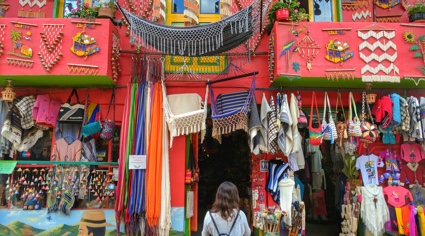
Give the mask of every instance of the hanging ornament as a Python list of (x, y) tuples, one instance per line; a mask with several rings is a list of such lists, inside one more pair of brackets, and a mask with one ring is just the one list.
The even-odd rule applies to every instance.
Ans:
[(312, 60), (318, 56), (321, 46), (314, 41), (309, 35), (309, 30), (306, 31), (306, 36), (299, 42), (296, 49), (299, 53), (302, 58), (306, 61), (306, 65), (308, 70), (311, 71), (312, 67)]
[(40, 51), (38, 54), (42, 65), (48, 73), (52, 69), (54, 65), (58, 63), (62, 56), (62, 41), (64, 24), (42, 24), (43, 32), (40, 32), (41, 36)]

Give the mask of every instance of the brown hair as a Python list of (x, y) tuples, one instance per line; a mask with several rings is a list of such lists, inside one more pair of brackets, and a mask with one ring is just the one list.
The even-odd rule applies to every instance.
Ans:
[(225, 181), (218, 187), (216, 195), (215, 200), (212, 206), (211, 212), (220, 213), (221, 217), (226, 220), (229, 218), (233, 218), (234, 217), (234, 213), (233, 209), (235, 209), (239, 210), (239, 195), (237, 187), (232, 183), (227, 181)]

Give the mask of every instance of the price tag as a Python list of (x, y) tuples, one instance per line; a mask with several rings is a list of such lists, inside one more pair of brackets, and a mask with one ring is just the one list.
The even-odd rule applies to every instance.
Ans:
[(146, 169), (146, 155), (130, 155), (129, 158), (129, 169)]

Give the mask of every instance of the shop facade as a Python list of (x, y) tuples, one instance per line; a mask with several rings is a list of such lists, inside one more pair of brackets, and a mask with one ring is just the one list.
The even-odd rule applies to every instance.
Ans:
[[(278, 146), (271, 151), (267, 139), (263, 147), (253, 144), (254, 136), (252, 127), (237, 128), (238, 132), (225, 132), (214, 136), (214, 119), (206, 118), (206, 137), (198, 130), (192, 132), (184, 131), (170, 139), (169, 127), (158, 122), (155, 130), (147, 124), (157, 122), (161, 116), (142, 119), (148, 115), (142, 111), (161, 114), (162, 104), (155, 99), (164, 95), (196, 94), (211, 107), (211, 99), (217, 102), (217, 95), (246, 91), (255, 83), (251, 100), (255, 98), (259, 116), (265, 102), (270, 107), (270, 96), (282, 111), (284, 96), (288, 106), (301, 97), (303, 102), (300, 107), (309, 119), (313, 92), (317, 99), (320, 121), (323, 117), (324, 96), (327, 91), (335, 123), (341, 120), (335, 116), (336, 101), (340, 94), (343, 109), (348, 117), (349, 93), (353, 92), (354, 102), (361, 102), (357, 109), (359, 117), (362, 112), (362, 93), (375, 94), (377, 102), (385, 95), (396, 93), (402, 96), (420, 98), (423, 92), (423, 24), (408, 23), (405, 11), (400, 5), (391, 7), (394, 14), (388, 14), (381, 7), (374, 11), (373, 2), (361, 1), (364, 6), (345, 1), (326, 6), (322, 0), (320, 8), (333, 7), (332, 13), (321, 18), (312, 13), (311, 20), (329, 19), (343, 22), (276, 22), (269, 36), (261, 30), (254, 34), (255, 40), (249, 40), (251, 53), (235, 51), (208, 57), (181, 57), (149, 48), (141, 51), (128, 28), (115, 26), (110, 19), (54, 19), (61, 15), (52, 2), (48, 2), (43, 11), (52, 18), (46, 24), (45, 19), (13, 18), (30, 11), (29, 6), (10, 6), (5, 18), (0, 19), (3, 49), (0, 78), (5, 86), (10, 79), (17, 97), (45, 95), (65, 103), (73, 88), (77, 89), (80, 104), (98, 104), (101, 123), (105, 124), (105, 119), (112, 119), (116, 122), (115, 138), (107, 140), (91, 135), (96, 142), (97, 154), (89, 164), (79, 161), (76, 173), (88, 173), (83, 183), (83, 174), (79, 176), (79, 185), (88, 187), (86, 198), (84, 189), (74, 190), (75, 199), (81, 199), (80, 204), (62, 212), (49, 212), (45, 206), (49, 194), (55, 193), (56, 201), (61, 204), (65, 192), (59, 190), (51, 191), (41, 184), (49, 178), (49, 170), (53, 170), (60, 182), (61, 172), (71, 171), (69, 160), (62, 160), (62, 169), (51, 164), (57, 141), (66, 136), (69, 131), (78, 140), (81, 128), (70, 128), (65, 125), (51, 125), (48, 129), (49, 137), (40, 148), (49, 154), (39, 158), (31, 148), (17, 153), (14, 158), (17, 163), (11, 174), (2, 173), (2, 182), (6, 193), (0, 211), (1, 224), (8, 233), (24, 228), (41, 235), (45, 233), (76, 232), (90, 214), (94, 212), (94, 218), (102, 217), (107, 235), (133, 230), (140, 216), (148, 225), (141, 227), (150, 236), (156, 227), (160, 235), (199, 235), (205, 212), (213, 200), (214, 192), (220, 181), (229, 180), (236, 182), (241, 196), (241, 208), (247, 214), (256, 236), (279, 230), (275, 221), (266, 224), (265, 220), (279, 205), (274, 199), (269, 189), (271, 163), (290, 163), (287, 157), (295, 153)], [(306, 186), (326, 174), (329, 189), (321, 192), (322, 184), (312, 194), (305, 206), (306, 217), (327, 218), (344, 227), (344, 220), (335, 217), (342, 208), (342, 202), (328, 203), (339, 196), (328, 190), (337, 188), (341, 172), (346, 175), (344, 162), (338, 170), (337, 162), (345, 161), (345, 157), (335, 158), (329, 152), (336, 145), (353, 142), (349, 139), (337, 140), (330, 146), (330, 140), (323, 141), (322, 152), (315, 146), (312, 150), (307, 150), (308, 127), (299, 130), (302, 147), (291, 164), (297, 178)], [(389, 149), (401, 153), (400, 148), (405, 142), (399, 135), (394, 143), (383, 136), (366, 147), (358, 140), (356, 158), (365, 154), (379, 155)], [(143, 155), (154, 149), (162, 161), (152, 166), (148, 155), (147, 171), (129, 170), (129, 155)], [(170, 0), (166, 6), (156, 3), (165, 10), (164, 21), (169, 25), (179, 25), (184, 19), (183, 15), (173, 16)], [(200, 169), (198, 182), (187, 184), (187, 169), (191, 169), (191, 152), (194, 157), (193, 164)], [(326, 202), (328, 215), (319, 209), (313, 213), (314, 199), (321, 199)], [(200, 21), (211, 22), (219, 20), (219, 14), (211, 14)], [(157, 202), (135, 207), (135, 202), (143, 202), (144, 196)], [(29, 210), (28, 196), (33, 194), (36, 203)], [(376, 170), (376, 179), (384, 175), (384, 167)], [(161, 137), (152, 137), (148, 130), (161, 132)], [(313, 153), (321, 152), (323, 159), (315, 160)], [(317, 6), (310, 4), (310, 12), (317, 12)], [(378, 185), (385, 187), (389, 184), (387, 178)], [(423, 141), (420, 137), (413, 136), (419, 145)], [(150, 6), (147, 2), (141, 2), (139, 7)], [(349, 179), (362, 179), (357, 176), (345, 176)], [(128, 11), (129, 3), (120, 3)], [(151, 143), (159, 143), (157, 147), (147, 146)], [(151, 99), (149, 104), (140, 98)], [(58, 129), (64, 133), (57, 136)], [(393, 187), (402, 188), (394, 182)], [(93, 116), (92, 124), (98, 119)], [(110, 99), (115, 92), (115, 100)], [(291, 100), (293, 93), (296, 100)]]

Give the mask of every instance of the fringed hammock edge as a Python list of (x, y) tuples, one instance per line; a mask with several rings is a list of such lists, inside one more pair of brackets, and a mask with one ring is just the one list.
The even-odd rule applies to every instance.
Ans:
[(130, 42), (139, 46), (152, 48), (169, 55), (194, 56), (208, 56), (217, 54), (228, 51), (244, 43), (251, 38), (253, 34), (255, 22), (259, 16), (253, 16), (253, 7), (260, 7), (257, 0), (249, 6), (229, 17), (216, 22), (200, 26), (186, 27), (178, 27), (168, 26), (149, 21), (142, 18), (127, 11), (118, 4), (120, 10), (130, 24)]

